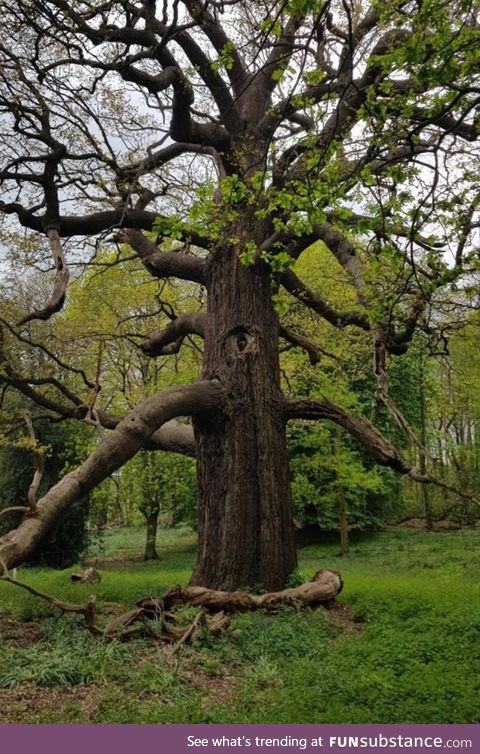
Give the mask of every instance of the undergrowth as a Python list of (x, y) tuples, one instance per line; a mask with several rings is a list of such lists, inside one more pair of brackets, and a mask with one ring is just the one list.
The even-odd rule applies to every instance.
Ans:
[[(341, 570), (346, 586), (338, 601), (349, 609), (330, 613), (322, 609), (301, 612), (281, 607), (273, 616), (261, 612), (236, 616), (229, 633), (216, 637), (205, 634), (196, 645), (170, 656), (160, 646), (145, 640), (106, 643), (87, 633), (78, 618), (53, 617), (56, 611), (8, 584), (0, 584), (0, 606), (5, 620), (31, 620), (40, 627), (40, 639), (24, 648), (6, 640), (0, 642), (0, 698), (5, 721), (27, 722), (182, 723), (293, 723), (480, 723), (478, 704), (480, 688), (480, 640), (479, 531), (447, 533), (389, 532), (358, 540), (347, 557), (336, 558), (337, 544), (305, 547), (299, 553), (299, 574), (306, 579), (322, 566)], [(130, 562), (117, 570), (104, 569), (100, 585), (71, 584), (68, 579), (71, 570), (21, 569), (20, 577), (41, 589), (78, 603), (94, 590), (100, 609), (110, 617), (133, 605), (140, 596), (157, 595), (171, 585), (187, 582), (194, 558), (191, 539), (185, 538), (176, 550), (170, 538), (157, 563)], [(36, 712), (9, 712), (8, 701), (26, 681), (41, 695), (53, 687), (65, 689), (65, 705), (48, 707), (48, 698)], [(68, 697), (69, 689), (87, 683), (97, 702), (86, 709)], [(122, 542), (128, 541), (128, 532), (121, 532)]]

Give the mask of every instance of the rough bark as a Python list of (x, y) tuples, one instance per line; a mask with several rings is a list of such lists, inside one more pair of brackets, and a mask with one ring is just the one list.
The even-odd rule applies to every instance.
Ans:
[(148, 398), (122, 420), (113, 432), (104, 439), (96, 451), (79, 467), (65, 476), (38, 501), (35, 512), (26, 514), (18, 527), (0, 539), (0, 558), (5, 568), (10, 569), (24, 561), (33, 551), (65, 509), (75, 501), (81, 498), (123, 464), (139, 450), (162, 424), (176, 416), (212, 410), (221, 406), (223, 391), (218, 381), (205, 381), (173, 388)]
[[(191, 583), (228, 590), (259, 583), (270, 589), (281, 588), (296, 565), (287, 454), (278, 361), (279, 321), (271, 303), (271, 281), (268, 272), (259, 266), (246, 267), (240, 263), (236, 249), (226, 248), (213, 255), (207, 280), (208, 300), (208, 317), (205, 335), (204, 379), (219, 378), (227, 397), (223, 413), (215, 412), (197, 418), (194, 423), (197, 446), (197, 469), (199, 492), (199, 536), (198, 557)], [(243, 236), (248, 229), (243, 228), (238, 230)]]

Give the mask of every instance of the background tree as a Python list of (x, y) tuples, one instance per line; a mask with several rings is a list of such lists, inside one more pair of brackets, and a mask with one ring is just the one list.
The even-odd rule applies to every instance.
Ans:
[(157, 543), (157, 532), (160, 516), (170, 527), (180, 523), (195, 525), (196, 512), (195, 479), (194, 461), (180, 456), (171, 456), (167, 459), (162, 452), (154, 453), (141, 451), (121, 469), (119, 483), (119, 494), (129, 500), (141, 512), (146, 524), (146, 540), (144, 554), (144, 561), (158, 558)]
[[(96, 389), (94, 401), (78, 396), (57, 379), (58, 401), (48, 401), (52, 412), (90, 421), (111, 432), (84, 463), (44, 496), (36, 509), (1, 546), (0, 553), (7, 567), (24, 559), (62, 511), (145, 447), (193, 451), (193, 438), (182, 424), (163, 425), (181, 414), (193, 417), (199, 496), (199, 549), (193, 582), (223, 588), (262, 582), (270, 589), (283, 585), (295, 562), (285, 425), (290, 419), (329, 419), (348, 431), (382, 464), (428, 482), (367, 419), (349, 413), (329, 400), (284, 396), (280, 384), (279, 338), (314, 353), (307, 339), (283, 326), (284, 292), (335, 327), (353, 327), (367, 334), (373, 345), (377, 397), (413, 442), (412, 430), (389, 394), (387, 355), (404, 353), (418, 327), (432, 336), (451, 308), (451, 286), (471, 285), (454, 296), (472, 306), (477, 298), (471, 287), (478, 263), (471, 235), (478, 230), (478, 153), (473, 150), (478, 135), (478, 25), (475, 0), (376, 3), (296, 0), (269, 3), (174, 1), (171, 5), (110, 0), (95, 8), (81, 0), (19, 0), (2, 6), (3, 39), (0, 105), (3, 121), (2, 208), (12, 249), (24, 231), (29, 239), (18, 252), (41, 263), (47, 251), (53, 257), (55, 276), (50, 297), (24, 313), (11, 334), (24, 336), (36, 320), (45, 321), (64, 304), (70, 263), (87, 262), (108, 239), (121, 243), (119, 262), (127, 246), (156, 280), (175, 277), (206, 288), (206, 312), (186, 311), (144, 342), (142, 351), (153, 357), (177, 353), (191, 333), (205, 337), (201, 380), (147, 396), (124, 416), (112, 414)], [(349, 279), (353, 297), (350, 308), (340, 311), (291, 270), (294, 260), (320, 239)], [(3, 350), (3, 379), (47, 406), (44, 391), (11, 363)], [(87, 380), (98, 388), (95, 373)]]
[[(4, 534), (17, 525), (23, 513), (14, 509), (29, 505), (30, 495), (35, 500), (51, 487), (70, 469), (79, 463), (82, 457), (79, 450), (87, 433), (86, 427), (51, 423), (44, 418), (31, 416), (28, 409), (35, 413), (35, 406), (19, 406), (18, 397), (4, 395), (2, 405), (2, 420), (0, 426), (0, 533)], [(88, 543), (87, 519), (89, 512), (89, 499), (87, 497), (76, 502), (58, 518), (46, 537), (30, 556), (27, 562), (59, 568), (64, 568), (78, 561)]]

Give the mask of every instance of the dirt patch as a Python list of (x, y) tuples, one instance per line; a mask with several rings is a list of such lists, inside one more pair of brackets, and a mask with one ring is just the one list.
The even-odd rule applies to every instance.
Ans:
[(26, 621), (20, 621), (4, 618), (0, 618), (0, 641), (24, 648), (42, 641), (44, 637), (40, 628), (37, 623)]
[(31, 683), (23, 683), (12, 689), (0, 689), (0, 724), (17, 724), (27, 722), (41, 722), (46, 719), (50, 720), (53, 713), (58, 723), (67, 720), (71, 722), (94, 722), (96, 714), (103, 692), (103, 688), (99, 686), (82, 684), (66, 689), (58, 687), (52, 688), (43, 688)]
[(363, 620), (359, 619), (352, 608), (348, 604), (342, 603), (336, 603), (327, 609), (327, 613), (328, 619), (332, 624), (341, 628), (342, 633), (353, 634), (359, 634), (363, 629)]
[(208, 696), (207, 702), (228, 702), (233, 698), (234, 692), (234, 678), (228, 675), (222, 676), (210, 676), (203, 673), (197, 668), (194, 674), (185, 673), (184, 675), (195, 688), (205, 692)]
[(199, 654), (196, 648), (188, 647), (182, 657), (180, 666), (182, 677), (188, 685), (203, 692), (204, 696), (202, 702), (202, 706), (206, 708), (212, 704), (217, 704), (219, 701), (224, 702), (228, 702), (232, 700), (234, 695), (235, 677), (224, 671), (220, 664), (215, 668), (214, 672), (207, 672), (203, 666), (204, 662), (201, 653)]

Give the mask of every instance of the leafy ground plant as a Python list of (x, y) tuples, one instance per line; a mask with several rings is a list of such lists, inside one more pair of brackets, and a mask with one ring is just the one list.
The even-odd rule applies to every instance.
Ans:
[[(53, 618), (49, 607), (1, 583), (0, 704), (2, 722), (208, 723), (315, 723), (480, 723), (477, 700), (480, 690), (480, 588), (478, 582), (480, 532), (473, 530), (448, 533), (384, 532), (354, 542), (349, 556), (336, 559), (336, 543), (304, 547), (300, 552), (300, 574), (307, 579), (320, 566), (340, 569), (346, 583), (335, 611), (279, 609), (275, 614), (244, 614), (234, 618), (229, 635), (200, 637), (197, 643), (170, 656), (162, 647), (143, 640), (123, 644), (114, 641), (106, 644), (87, 634), (75, 619)], [(117, 563), (117, 570), (104, 570), (100, 585), (70, 585), (67, 572), (23, 568), (21, 578), (64, 599), (82, 599), (94, 589), (100, 609), (109, 614), (129, 607), (136, 597), (161, 593), (166, 586), (187, 581), (194, 554), (190, 544), (164, 550), (157, 564)], [(7, 626), (30, 627), (31, 639), (25, 647), (12, 638)], [(132, 533), (131, 548), (141, 553), (142, 538)]]

